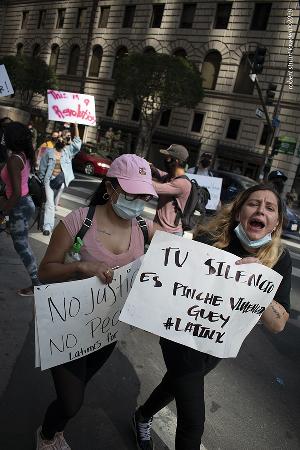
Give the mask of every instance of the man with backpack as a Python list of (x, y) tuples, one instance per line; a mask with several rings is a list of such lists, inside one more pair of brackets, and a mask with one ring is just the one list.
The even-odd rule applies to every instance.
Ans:
[(164, 157), (166, 172), (161, 171), (151, 165), (152, 175), (154, 179), (153, 184), (157, 194), (159, 195), (156, 214), (154, 221), (162, 226), (165, 231), (180, 235), (182, 236), (184, 232), (180, 215), (180, 211), (184, 211), (188, 199), (191, 191), (191, 182), (185, 175), (185, 165), (189, 155), (187, 150), (184, 146), (176, 144), (172, 144), (167, 150), (160, 150)]

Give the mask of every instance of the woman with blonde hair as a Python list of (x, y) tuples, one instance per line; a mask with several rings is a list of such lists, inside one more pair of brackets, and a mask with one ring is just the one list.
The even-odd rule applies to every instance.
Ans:
[[(274, 333), (282, 331), (289, 317), (292, 263), (288, 250), (282, 248), (280, 239), (283, 221), (283, 208), (280, 196), (272, 186), (264, 185), (256, 185), (241, 193), (233, 203), (220, 210), (211, 220), (199, 226), (194, 235), (194, 240), (222, 249), (237, 256), (236, 264), (261, 263), (271, 268), (283, 276), (282, 280), (273, 300), (261, 316), (261, 320), (268, 330)], [(175, 398), (177, 409), (177, 426), (175, 442), (175, 450), (199, 450), (205, 421), (204, 386), (204, 376), (214, 368), (219, 363), (220, 359), (166, 339), (161, 338), (160, 342), (167, 371), (162, 381), (146, 401), (135, 413), (133, 419), (135, 431), (139, 448), (143, 450), (151, 450), (153, 445), (150, 433), (153, 417), (156, 413)]]

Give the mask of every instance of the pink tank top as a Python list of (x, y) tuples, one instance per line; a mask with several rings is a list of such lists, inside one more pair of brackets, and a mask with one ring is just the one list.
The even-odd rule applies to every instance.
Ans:
[[(21, 172), (21, 197), (25, 196), (27, 195), (29, 191), (28, 186), (28, 182), (30, 171), (30, 164), (26, 157), (22, 157), (21, 155), (17, 154), (12, 154), (15, 156), (21, 159), (21, 160), (23, 164), (23, 168)], [(5, 165), (2, 170), (1, 173), (1, 177), (6, 186), (6, 193), (7, 199), (11, 197), (13, 193), (13, 189), (9, 174), (7, 169), (7, 165)]]
[[(134, 218), (132, 221), (130, 244), (128, 250), (122, 254), (116, 255), (104, 247), (97, 239), (97, 224), (94, 217), (92, 225), (86, 233), (83, 240), (84, 244), (81, 250), (81, 256), (83, 261), (97, 261), (104, 262), (111, 267), (118, 266), (122, 267), (128, 264), (144, 254), (144, 236), (136, 220)], [(69, 215), (62, 219), (62, 221), (71, 237), (74, 239), (81, 228), (83, 222), (87, 215), (88, 209), (87, 207), (72, 211)], [(149, 234), (153, 233), (153, 222), (146, 219)]]

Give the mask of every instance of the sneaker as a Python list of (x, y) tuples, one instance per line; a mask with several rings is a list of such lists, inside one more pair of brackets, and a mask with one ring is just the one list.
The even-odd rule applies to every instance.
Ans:
[(50, 231), (48, 230), (43, 230), (43, 235), (45, 236), (49, 236), (50, 235)]
[(55, 436), (58, 441), (60, 446), (58, 448), (61, 450), (71, 450), (71, 448), (66, 441), (64, 437), (63, 432), (57, 432)]
[(41, 437), (41, 427), (39, 427), (36, 433), (36, 450), (61, 450), (62, 447), (61, 447), (57, 438), (57, 433), (52, 440), (46, 440)]
[(151, 428), (153, 420), (153, 416), (148, 420), (144, 420), (140, 413), (138, 409), (133, 416), (133, 426), (136, 438), (137, 448), (141, 450), (154, 450), (154, 445), (151, 436)]

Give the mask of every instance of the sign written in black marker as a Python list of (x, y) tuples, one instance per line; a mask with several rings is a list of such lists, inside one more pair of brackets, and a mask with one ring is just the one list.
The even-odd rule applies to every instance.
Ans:
[(240, 258), (222, 250), (203, 244), (163, 232), (157, 232), (154, 237), (120, 316), (120, 320), (132, 325), (203, 352), (223, 358), (236, 356), (244, 340), (274, 297), (282, 278), (278, 273), (260, 264), (235, 265), (235, 262)]

